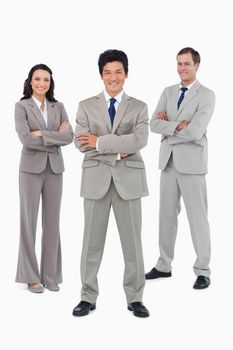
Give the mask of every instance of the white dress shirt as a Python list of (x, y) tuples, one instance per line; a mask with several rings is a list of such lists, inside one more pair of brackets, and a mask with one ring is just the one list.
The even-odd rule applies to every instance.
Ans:
[(46, 126), (47, 126), (48, 119), (47, 108), (47, 102), (45, 98), (44, 102), (44, 112), (41, 108), (41, 104), (42, 105), (41, 101), (40, 101), (32, 95), (32, 97), (34, 101), (38, 107), (44, 119)]
[[(114, 97), (116, 99), (116, 103), (115, 101), (114, 106), (117, 113), (117, 111), (118, 107), (121, 102), (124, 92), (123, 89), (119, 94)], [(106, 100), (108, 109), (109, 109), (110, 105), (110, 99), (113, 97), (109, 95), (105, 89), (103, 92)]]

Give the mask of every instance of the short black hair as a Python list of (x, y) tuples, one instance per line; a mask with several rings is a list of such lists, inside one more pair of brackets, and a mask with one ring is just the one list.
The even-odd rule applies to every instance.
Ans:
[(22, 96), (21, 100), (30, 98), (31, 97), (33, 93), (31, 85), (31, 82), (33, 74), (36, 70), (43, 70), (47, 71), (50, 75), (50, 87), (46, 94), (46, 98), (51, 102), (57, 102), (57, 101), (54, 97), (54, 88), (55, 86), (54, 81), (52, 75), (52, 71), (47, 65), (43, 64), (37, 64), (31, 68), (28, 74), (28, 76), (24, 83), (23, 94), (23, 98)]
[(182, 49), (178, 52), (177, 57), (178, 59), (178, 56), (183, 54), (190, 53), (191, 53), (193, 61), (194, 61), (194, 64), (200, 63), (201, 59), (200, 55), (197, 51), (190, 47), (186, 47)]
[(100, 54), (98, 62), (99, 70), (100, 75), (102, 76), (104, 66), (109, 62), (112, 62), (117, 61), (122, 63), (125, 73), (126, 75), (128, 72), (128, 58), (126, 54), (122, 51), (114, 49), (110, 49), (105, 51)]

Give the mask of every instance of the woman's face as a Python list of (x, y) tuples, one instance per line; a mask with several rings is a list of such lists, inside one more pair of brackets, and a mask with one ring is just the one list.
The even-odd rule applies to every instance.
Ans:
[(45, 70), (39, 69), (35, 71), (32, 76), (31, 83), (30, 82), (33, 91), (33, 95), (37, 98), (39, 99), (44, 98), (50, 87), (50, 73)]

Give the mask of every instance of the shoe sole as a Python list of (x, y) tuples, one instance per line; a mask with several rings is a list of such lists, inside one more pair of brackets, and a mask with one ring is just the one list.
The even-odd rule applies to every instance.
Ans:
[(54, 289), (49, 287), (48, 285), (43, 284), (43, 287), (49, 290), (50, 291), (56, 292), (60, 291), (60, 287), (58, 285), (56, 289), (55, 287)]
[(40, 294), (44, 292), (43, 288), (42, 290), (36, 290), (36, 288), (29, 288), (28, 286), (28, 290), (32, 293), (36, 294)]
[(199, 287), (194, 287), (193, 285), (193, 289), (198, 290), (200, 290), (208, 288), (210, 285), (209, 283), (207, 286)]
[(161, 276), (153, 277), (149, 277), (145, 276), (145, 279), (148, 280), (162, 278), (168, 278), (173, 276), (171, 275), (167, 275), (165, 276)]

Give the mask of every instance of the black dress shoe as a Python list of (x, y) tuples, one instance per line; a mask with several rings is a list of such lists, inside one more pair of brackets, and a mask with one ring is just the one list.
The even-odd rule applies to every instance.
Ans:
[(149, 312), (147, 308), (144, 306), (142, 302), (135, 302), (128, 304), (128, 310), (133, 311), (133, 314), (138, 317), (147, 317), (149, 316)]
[(96, 304), (94, 303), (90, 303), (85, 301), (81, 301), (73, 310), (73, 315), (76, 316), (84, 316), (89, 314), (89, 311), (95, 310), (96, 308)]
[(159, 271), (155, 268), (151, 268), (153, 269), (149, 272), (145, 274), (145, 275), (146, 280), (152, 279), (156, 279), (162, 277), (171, 277), (172, 275), (171, 271), (169, 272), (165, 272)]
[(198, 276), (194, 284), (193, 288), (196, 289), (203, 289), (207, 288), (210, 284), (210, 279), (209, 277), (200, 275), (201, 276)]

